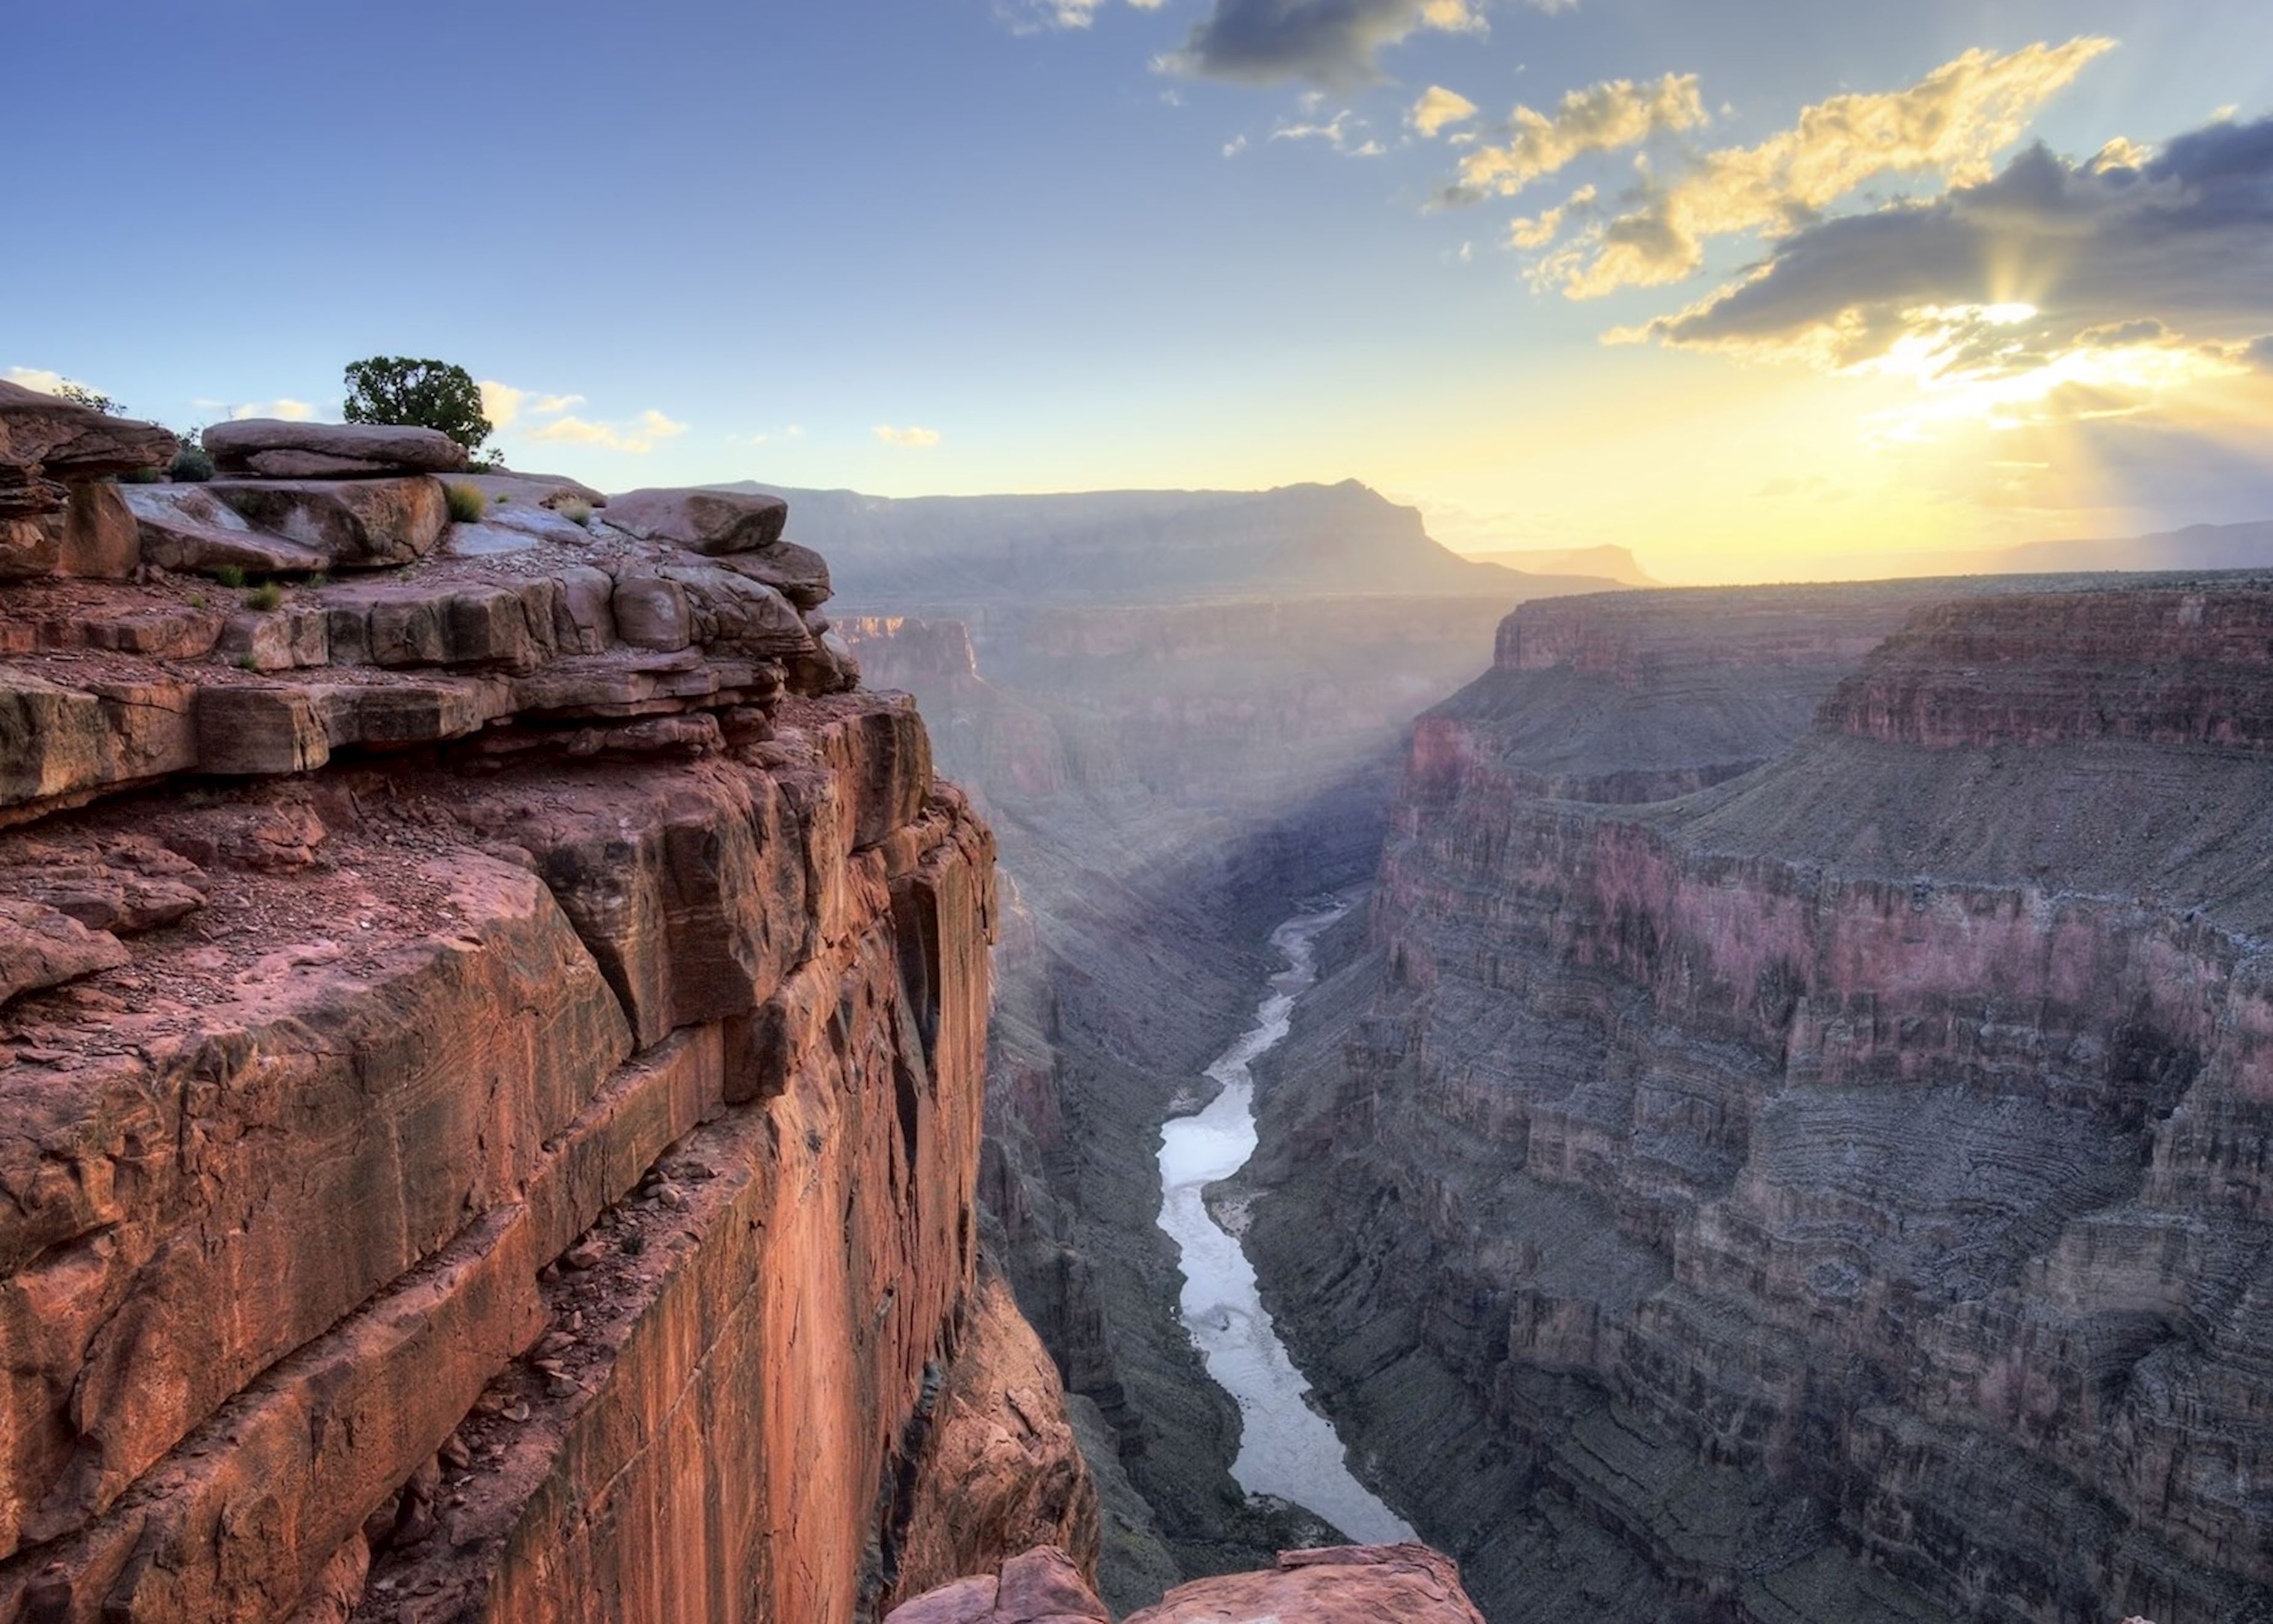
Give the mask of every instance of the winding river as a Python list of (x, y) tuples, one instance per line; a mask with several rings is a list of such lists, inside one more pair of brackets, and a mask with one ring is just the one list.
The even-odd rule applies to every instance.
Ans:
[(1204, 1188), (1243, 1167), (1257, 1146), (1250, 1065), (1287, 1037), (1294, 999), (1316, 979), (1314, 939), (1347, 909), (1339, 906), (1290, 918), (1272, 934), (1287, 968), (1272, 978), (1251, 1028), (1207, 1069), (1222, 1089), (1205, 1110), (1166, 1124), (1159, 1159), (1165, 1196), (1159, 1224), (1179, 1247), (1185, 1280), (1181, 1304), (1182, 1317), (1213, 1378), (1234, 1397), (1242, 1416), (1242, 1434), (1233, 1475), (1246, 1492), (1279, 1496), (1315, 1512), (1361, 1543), (1384, 1543), (1414, 1538), (1413, 1530), (1349, 1472), (1343, 1447), (1331, 1423), (1309, 1404), (1309, 1384), (1294, 1366), (1259, 1298), (1256, 1275), (1236, 1237), (1217, 1223), (1202, 1201)]

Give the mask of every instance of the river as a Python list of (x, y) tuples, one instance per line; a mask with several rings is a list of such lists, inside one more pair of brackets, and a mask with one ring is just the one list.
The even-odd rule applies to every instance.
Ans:
[(1259, 1298), (1255, 1272), (1236, 1237), (1219, 1225), (1203, 1203), (1203, 1189), (1243, 1167), (1257, 1146), (1250, 1064), (1287, 1037), (1294, 1001), (1316, 978), (1314, 939), (1347, 909), (1338, 906), (1299, 915), (1279, 926), (1271, 938), (1287, 966), (1271, 979), (1251, 1028), (1206, 1070), (1222, 1089), (1205, 1110), (1167, 1123), (1159, 1157), (1165, 1200), (1159, 1223), (1179, 1247), (1186, 1283), (1181, 1298), (1182, 1315), (1212, 1376), (1237, 1402), (1242, 1418), (1242, 1445), (1232, 1472), (1244, 1491), (1277, 1496), (1305, 1507), (1363, 1544), (1414, 1539), (1414, 1531), (1349, 1472), (1343, 1446), (1330, 1422), (1309, 1404), (1309, 1383), (1293, 1364)]

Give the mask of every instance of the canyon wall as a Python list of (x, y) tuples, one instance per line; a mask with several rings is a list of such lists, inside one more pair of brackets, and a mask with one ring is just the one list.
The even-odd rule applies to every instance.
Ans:
[(2268, 1228), (2268, 842), (2273, 585), (2217, 577), (2020, 592), (2002, 582), (1938, 603), (1932, 586), (1630, 595), (1524, 607), (1506, 623), (1493, 672), (1420, 722), (1369, 922), (1343, 939), (1267, 1086), (1252, 1250), (1279, 1325), (1371, 1477), (1463, 1569), (1492, 1617), (2224, 1621), (2272, 1616), (2273, 1228)]
[[(0, 1620), (849, 1620), (1042, 1540), (1094, 1560), (1097, 1508), (1052, 1366), (982, 1261), (976, 1206), (995, 902), (993, 835), (934, 763), (912, 704), (870, 692), (823, 615), (827, 566), (783, 539), (780, 504), (640, 492), (598, 514), (558, 481), (466, 480), (484, 513), (450, 522), (440, 483), (456, 448), (275, 423), (210, 486), (102, 483), (170, 454), (170, 438), (0, 385), (0, 494), (11, 577), (0, 602)], [(296, 472), (323, 457), (339, 478), (274, 478), (258, 459)]]

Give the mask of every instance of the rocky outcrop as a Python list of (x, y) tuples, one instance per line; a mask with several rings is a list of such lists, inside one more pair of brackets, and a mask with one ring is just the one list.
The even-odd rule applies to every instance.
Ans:
[[(1227, 1620), (1274, 1620), (1278, 1624), (1369, 1624), (1392, 1620), (1403, 1624), (1483, 1624), (1462, 1590), (1456, 1565), (1437, 1553), (1415, 1544), (1383, 1546), (1343, 1546), (1283, 1552), (1274, 1570), (1206, 1579), (1174, 1589), (1159, 1604), (1129, 1616), (1124, 1624), (1227, 1624)], [(1110, 1624), (1110, 1613), (1084, 1585), (1064, 1552), (1044, 1548), (1027, 1552), (994, 1574), (965, 1578), (918, 1598), (889, 1613), (885, 1624), (1069, 1624), (1080, 1619)]]
[(0, 580), (55, 575), (118, 580), (131, 574), (139, 561), (136, 530), (110, 478), (163, 465), (178, 448), (174, 436), (154, 425), (119, 418), (13, 384), (0, 381)]
[[(934, 768), (926, 730), (907, 700), (861, 692), (787, 599), (714, 560), (511, 499), (489, 525), (454, 527), (396, 573), (254, 588), (146, 567), (134, 584), (26, 580), (0, 597), (0, 1620), (861, 1619), (921, 1562), (992, 1562), (1039, 1540), (1093, 1541), (1095, 1508), (1052, 1373), (998, 1287), (979, 1287), (978, 1171), (994, 905), (992, 834)], [(342, 511), (406, 481), (239, 483)], [(656, 596), (679, 617), (669, 649), (628, 643), (619, 607)], [(521, 539), (507, 552), (461, 552), (456, 530), (498, 528)], [(305, 546), (236, 510), (259, 547)]]
[[(1422, 722), (1369, 932), (1310, 999), (1264, 1111), (1264, 1195), (1249, 1238), (1280, 1328), (1353, 1442), (1423, 1531), (1456, 1553), (1494, 1616), (2052, 1620), (2135, 1613), (2167, 1623), (2263, 1616), (2273, 1514), (2252, 1487), (2273, 1465), (2265, 1305), (2273, 1302), (2263, 942), (2273, 906), (2262, 871), (2269, 774), (2254, 720), (2265, 707), (2266, 584), (2230, 580), (1984, 595), (1927, 607), (1842, 677), (1856, 622), (1759, 619), (1775, 595), (1657, 595), (1518, 613), (1492, 676)], [(1776, 740), (1769, 725), (1801, 669), (1822, 701), (1812, 726)]]

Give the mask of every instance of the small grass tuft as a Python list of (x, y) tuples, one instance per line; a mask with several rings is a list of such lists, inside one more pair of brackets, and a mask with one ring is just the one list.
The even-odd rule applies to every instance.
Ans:
[(250, 672), (256, 671), (259, 669), (256, 656), (250, 652), (239, 656), (236, 662), (238, 669)]
[(327, 573), (321, 571), (311, 573), (305, 580), (304, 585), (308, 587), (313, 589), (324, 587), (331, 582)]
[(203, 593), (190, 593), (185, 599), (187, 606), (196, 610), (206, 607), (207, 600)]
[(581, 527), (589, 528), (593, 517), (594, 510), (589, 503), (579, 499), (572, 499), (560, 504), (556, 511), (562, 516)]
[(467, 482), (451, 482), (446, 490), (450, 519), (458, 523), (472, 523), (480, 521), (488, 511), (489, 502), (480, 488)]
[(234, 589), (242, 587), (245, 581), (245, 574), (242, 567), (235, 565), (224, 565), (217, 567), (214, 572), (214, 579), (224, 588)]
[(283, 588), (275, 581), (267, 581), (247, 593), (244, 601), (247, 607), (255, 610), (265, 612), (277, 609), (283, 602)]

